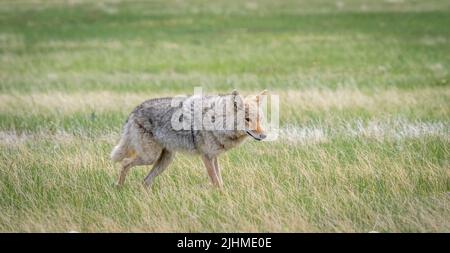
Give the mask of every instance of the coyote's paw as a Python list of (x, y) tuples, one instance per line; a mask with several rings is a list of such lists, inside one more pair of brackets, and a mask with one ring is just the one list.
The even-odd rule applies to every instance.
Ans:
[(110, 185), (114, 188), (117, 189), (122, 189), (123, 188), (123, 184), (119, 184), (118, 182), (114, 182)]

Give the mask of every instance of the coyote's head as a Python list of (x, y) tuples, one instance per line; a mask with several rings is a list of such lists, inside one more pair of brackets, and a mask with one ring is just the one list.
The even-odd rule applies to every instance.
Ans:
[(264, 140), (267, 136), (265, 130), (262, 125), (264, 120), (264, 116), (262, 108), (262, 103), (264, 99), (268, 92), (265, 90), (260, 93), (256, 95), (251, 95), (244, 97), (246, 98), (241, 97), (237, 91), (233, 91), (231, 95), (238, 97), (242, 105), (238, 110), (244, 110), (243, 116), (244, 116), (243, 120), (244, 129), (243, 131), (250, 136), (259, 141)]

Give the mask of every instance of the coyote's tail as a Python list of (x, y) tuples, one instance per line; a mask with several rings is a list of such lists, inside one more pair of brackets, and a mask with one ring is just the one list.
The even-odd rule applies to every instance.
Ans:
[(125, 124), (121, 138), (118, 144), (115, 146), (110, 155), (111, 160), (114, 162), (118, 162), (123, 160), (127, 156), (129, 143), (129, 121)]
[(118, 162), (123, 160), (126, 156), (126, 149), (123, 144), (121, 138), (121, 140), (118, 145), (116, 145), (112, 151), (110, 156), (112, 161), (114, 162)]

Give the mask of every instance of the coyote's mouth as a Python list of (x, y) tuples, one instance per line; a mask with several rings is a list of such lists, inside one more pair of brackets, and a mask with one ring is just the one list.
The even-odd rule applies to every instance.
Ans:
[(254, 135), (252, 132), (247, 130), (246, 133), (252, 137), (256, 140), (260, 141), (264, 139), (264, 138), (259, 137)]

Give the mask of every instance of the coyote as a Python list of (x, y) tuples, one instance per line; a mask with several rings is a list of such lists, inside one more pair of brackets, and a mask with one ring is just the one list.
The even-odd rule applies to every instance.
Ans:
[[(172, 161), (176, 152), (180, 151), (200, 155), (213, 185), (222, 187), (223, 183), (217, 159), (218, 155), (240, 144), (249, 136), (260, 141), (267, 137), (261, 125), (263, 118), (261, 102), (267, 91), (265, 90), (257, 95), (242, 97), (235, 89), (231, 94), (212, 96), (198, 96), (150, 99), (137, 106), (130, 114), (123, 128), (123, 132), (120, 140), (111, 153), (111, 159), (115, 162), (121, 162), (122, 166), (117, 185), (122, 186), (131, 167), (143, 165), (153, 165), (152, 169), (144, 180), (144, 186), (148, 187), (152, 185), (154, 178), (163, 172)], [(203, 118), (200, 124), (194, 124), (199, 122), (198, 111)]]

